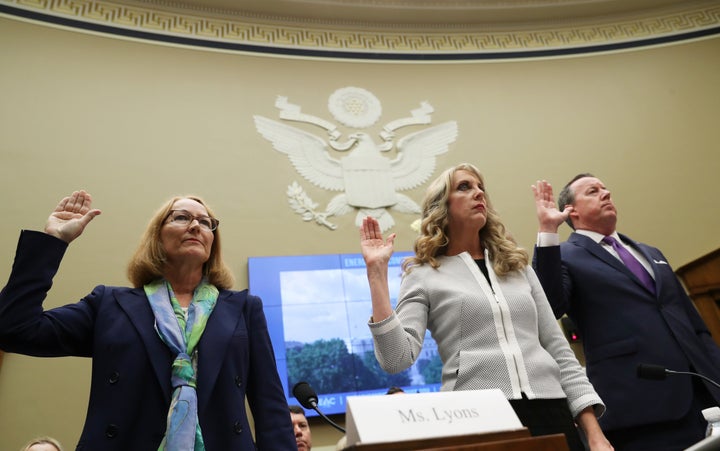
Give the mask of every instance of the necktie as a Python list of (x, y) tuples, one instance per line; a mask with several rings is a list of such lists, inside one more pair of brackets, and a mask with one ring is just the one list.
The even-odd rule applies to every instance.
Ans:
[(605, 236), (602, 240), (603, 242), (612, 246), (626, 266), (643, 284), (649, 291), (655, 294), (655, 285), (654, 281), (648, 272), (642, 264), (623, 246), (614, 238), (611, 236)]

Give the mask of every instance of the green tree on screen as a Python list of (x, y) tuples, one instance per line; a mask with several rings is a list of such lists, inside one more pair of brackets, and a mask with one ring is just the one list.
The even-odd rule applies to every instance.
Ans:
[(407, 370), (394, 375), (388, 374), (381, 369), (372, 351), (364, 353), (362, 357), (349, 353), (343, 340), (336, 338), (328, 340), (318, 340), (312, 343), (287, 349), (286, 353), (289, 388), (299, 381), (308, 381), (318, 394), (368, 390), (388, 387), (392, 385), (409, 385), (410, 379)]
[(418, 368), (424, 380), (425, 384), (441, 383), (442, 369), (442, 363), (438, 353), (430, 359), (422, 359), (417, 361)]

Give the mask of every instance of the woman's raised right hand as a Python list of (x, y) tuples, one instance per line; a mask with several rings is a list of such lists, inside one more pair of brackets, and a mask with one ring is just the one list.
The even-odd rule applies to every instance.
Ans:
[(84, 229), (93, 218), (102, 212), (98, 209), (91, 209), (92, 199), (90, 194), (83, 190), (75, 191), (69, 196), (62, 199), (48, 218), (45, 228), (45, 232), (68, 243), (72, 241), (83, 233)]

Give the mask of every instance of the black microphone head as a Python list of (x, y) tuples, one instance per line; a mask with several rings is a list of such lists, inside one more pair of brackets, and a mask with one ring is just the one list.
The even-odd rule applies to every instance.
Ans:
[(657, 380), (662, 380), (666, 378), (667, 372), (665, 368), (661, 366), (652, 364), (639, 364), (637, 368), (637, 375), (639, 378)]
[(303, 407), (310, 409), (316, 409), (318, 401), (318, 397), (316, 393), (308, 383), (303, 381), (295, 384), (292, 391), (294, 396)]

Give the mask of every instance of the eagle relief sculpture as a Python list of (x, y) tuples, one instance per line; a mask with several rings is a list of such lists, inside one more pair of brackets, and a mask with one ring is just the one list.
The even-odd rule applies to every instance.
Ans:
[(257, 131), (278, 151), (286, 154), (299, 174), (318, 187), (340, 193), (331, 199), (324, 212), (315, 211), (318, 204), (312, 201), (296, 181), (288, 187), (287, 194), (291, 207), (306, 221), (313, 221), (335, 231), (337, 226), (328, 221), (329, 217), (342, 215), (357, 211), (355, 221), (359, 228), (364, 217), (371, 216), (377, 219), (383, 232), (396, 224), (389, 210), (407, 214), (417, 214), (421, 212), (420, 206), (409, 197), (398, 192), (415, 188), (427, 181), (435, 169), (436, 157), (448, 151), (448, 146), (457, 139), (457, 122), (450, 121), (408, 134), (396, 140), (396, 130), (405, 126), (430, 124), (433, 109), (426, 101), (408, 117), (392, 121), (383, 126), (377, 141), (363, 130), (378, 122), (382, 111), (379, 100), (369, 91), (354, 86), (337, 89), (329, 98), (328, 109), (338, 123), (355, 130), (344, 139), (336, 124), (318, 117), (302, 113), (299, 106), (288, 103), (287, 98), (279, 96), (275, 104), (280, 111), (280, 119), (311, 124), (325, 130), (326, 138), (282, 122), (256, 115), (254, 119)]

